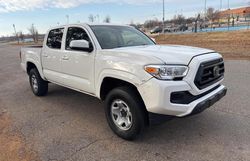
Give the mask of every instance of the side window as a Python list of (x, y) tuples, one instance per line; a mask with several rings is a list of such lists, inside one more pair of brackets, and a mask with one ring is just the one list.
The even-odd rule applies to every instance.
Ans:
[(47, 43), (46, 43), (49, 48), (56, 49), (61, 49), (62, 40), (64, 29), (62, 28), (60, 29), (55, 29), (50, 31), (48, 36)]
[(77, 27), (71, 27), (69, 28), (68, 29), (68, 30), (66, 38), (66, 43), (65, 48), (66, 50), (70, 50), (70, 42), (73, 40), (85, 40), (89, 42), (90, 42), (90, 39), (88, 35), (84, 29)]

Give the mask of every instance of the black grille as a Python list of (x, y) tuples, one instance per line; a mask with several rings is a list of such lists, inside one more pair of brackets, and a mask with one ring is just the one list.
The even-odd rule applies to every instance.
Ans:
[(224, 66), (224, 62), (222, 58), (221, 59), (217, 59), (212, 61), (205, 62), (201, 64), (196, 75), (195, 81), (194, 82), (195, 84), (200, 90), (205, 88), (215, 83), (224, 78), (224, 73), (225, 71)]

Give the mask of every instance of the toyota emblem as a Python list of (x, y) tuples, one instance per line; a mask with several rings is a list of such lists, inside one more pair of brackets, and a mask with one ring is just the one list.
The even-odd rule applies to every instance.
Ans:
[(213, 74), (215, 77), (219, 77), (220, 75), (220, 68), (217, 66), (215, 66), (213, 70)]

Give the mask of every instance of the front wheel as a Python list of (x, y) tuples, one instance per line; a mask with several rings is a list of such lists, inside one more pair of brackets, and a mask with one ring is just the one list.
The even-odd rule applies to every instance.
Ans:
[(127, 87), (118, 87), (120, 88), (113, 89), (108, 95), (105, 101), (105, 112), (108, 123), (110, 127), (113, 131), (116, 134), (120, 137), (127, 140), (134, 140), (143, 130), (145, 126), (146, 122), (146, 114), (143, 102), (142, 101), (135, 91), (131, 88)]
[(31, 88), (33, 92), (36, 96), (43, 96), (47, 94), (48, 90), (48, 82), (44, 81), (41, 77), (37, 69), (33, 68), (35, 69), (31, 69), (29, 73), (29, 79)]

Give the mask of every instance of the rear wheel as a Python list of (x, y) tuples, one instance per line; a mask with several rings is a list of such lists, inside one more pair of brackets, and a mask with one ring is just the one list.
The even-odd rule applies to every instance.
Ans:
[(120, 87), (112, 90), (108, 95), (105, 101), (105, 111), (107, 120), (110, 127), (113, 131), (116, 134), (120, 137), (127, 140), (132, 140), (136, 138), (143, 130), (146, 124), (146, 114), (143, 102), (142, 101), (135, 91), (131, 88), (127, 87)]
[(30, 70), (29, 75), (29, 79), (31, 88), (33, 92), (36, 96), (43, 96), (47, 94), (48, 90), (48, 82), (44, 81), (41, 77), (37, 69), (35, 68), (34, 68)]

